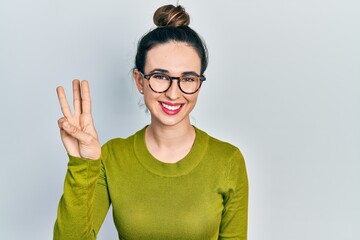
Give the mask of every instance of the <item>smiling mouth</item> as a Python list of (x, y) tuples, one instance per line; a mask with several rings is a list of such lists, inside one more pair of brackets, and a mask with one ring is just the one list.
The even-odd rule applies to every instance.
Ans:
[(172, 104), (161, 102), (160, 103), (160, 104), (163, 110), (166, 114), (173, 115), (178, 113), (181, 109), (184, 104)]
[(161, 105), (165, 108), (171, 111), (175, 111), (181, 108), (182, 104), (176, 105), (169, 105), (162, 102), (161, 101)]

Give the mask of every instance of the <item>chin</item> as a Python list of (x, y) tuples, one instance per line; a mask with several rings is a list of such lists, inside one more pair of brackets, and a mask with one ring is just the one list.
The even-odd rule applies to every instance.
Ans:
[(190, 123), (190, 121), (189, 116), (185, 117), (187, 116), (163, 116), (165, 117), (157, 118), (153, 118), (152, 122), (153, 124), (157, 124), (161, 125), (165, 127), (166, 126), (170, 127), (174, 126), (178, 126), (183, 124)]

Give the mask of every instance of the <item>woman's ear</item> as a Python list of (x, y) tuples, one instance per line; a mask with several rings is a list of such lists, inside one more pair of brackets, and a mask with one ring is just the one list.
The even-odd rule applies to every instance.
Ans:
[(134, 69), (133, 72), (133, 77), (136, 85), (138, 89), (141, 94), (143, 93), (144, 85), (144, 79), (142, 75), (139, 71), (140, 70)]

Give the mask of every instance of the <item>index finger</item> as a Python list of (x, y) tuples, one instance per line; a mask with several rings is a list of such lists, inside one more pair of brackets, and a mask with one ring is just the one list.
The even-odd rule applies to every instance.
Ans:
[(91, 108), (91, 102), (90, 89), (89, 84), (87, 80), (83, 80), (81, 83), (81, 89), (82, 107), (82, 112), (84, 113), (91, 114), (92, 109)]
[(62, 86), (60, 86), (56, 88), (57, 93), (62, 112), (65, 117), (68, 118), (72, 117), (72, 115), (71, 110), (66, 97), (65, 92)]

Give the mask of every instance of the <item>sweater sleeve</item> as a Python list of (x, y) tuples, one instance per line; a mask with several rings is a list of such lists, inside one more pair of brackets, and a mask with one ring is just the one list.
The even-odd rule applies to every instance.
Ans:
[(228, 189), (225, 195), (224, 200), (224, 208), (220, 228), (219, 239), (227, 239), (246, 240), (247, 238), (248, 205), (248, 181), (245, 163), (242, 154), (237, 149), (230, 160), (227, 173), (227, 178)]
[(54, 240), (62, 239), (70, 240), (74, 239), (79, 240), (84, 239), (85, 240), (95, 239), (104, 220), (110, 205), (110, 200), (108, 192), (102, 159), (98, 160), (88, 160), (75, 157), (69, 155), (69, 162), (64, 184), (64, 191), (58, 206), (57, 218), (54, 227)]

